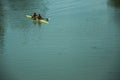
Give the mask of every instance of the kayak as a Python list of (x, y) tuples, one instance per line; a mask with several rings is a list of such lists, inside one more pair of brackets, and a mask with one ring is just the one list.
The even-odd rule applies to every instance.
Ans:
[(34, 20), (32, 17), (33, 16), (27, 15), (26, 16), (26, 17), (35, 21), (39, 23), (48, 24), (48, 21), (43, 19), (39, 20), (39, 19)]

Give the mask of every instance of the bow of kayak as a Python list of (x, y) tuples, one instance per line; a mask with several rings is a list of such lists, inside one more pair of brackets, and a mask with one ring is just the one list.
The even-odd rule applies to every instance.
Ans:
[(49, 24), (48, 23), (48, 21), (43, 19), (39, 20), (39, 19), (34, 20), (32, 17), (33, 16), (27, 15), (26, 16), (26, 17), (35, 21), (39, 23)]

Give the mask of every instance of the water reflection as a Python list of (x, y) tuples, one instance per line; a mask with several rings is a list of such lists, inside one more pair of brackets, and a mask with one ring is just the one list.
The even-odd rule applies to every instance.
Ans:
[(4, 46), (4, 38), (5, 28), (4, 30), (5, 26), (4, 28), (4, 22), (3, 9), (3, 5), (1, 4), (2, 2), (0, 0), (0, 80), (6, 80), (5, 77), (5, 72), (3, 62), (3, 55), (2, 55), (4, 52), (3, 48)]
[[(118, 27), (119, 28), (118, 30), (120, 33), (120, 27), (119, 29), (120, 26), (120, 0), (108, 0), (108, 5), (112, 8), (109, 10), (111, 10), (113, 17), (113, 19), (115, 23)], [(116, 60), (117, 64), (115, 67), (115, 71), (113, 72), (109, 72), (109, 74), (114, 74), (114, 78), (116, 78), (113, 80), (117, 79), (115, 80), (120, 80), (119, 73), (120, 75), (120, 67), (119, 60), (120, 54), (118, 54), (118, 56)]]
[(4, 41), (4, 37), (5, 29), (4, 22), (3, 9), (3, 5), (1, 4), (1, 0), (0, 3), (0, 54), (3, 54)]
[[(120, 11), (118, 11), (116, 10), (113, 17), (114, 17), (114, 22), (115, 20), (116, 25), (118, 25), (118, 27), (120, 27)], [(119, 29), (120, 29), (120, 28), (119, 28)]]
[(110, 6), (114, 7), (115, 8), (120, 8), (120, 0), (109, 0), (108, 2)]
[(113, 13), (113, 17), (116, 24), (116, 25), (120, 26), (120, 0), (108, 0), (108, 5), (113, 9), (110, 11), (114, 11), (111, 13)]

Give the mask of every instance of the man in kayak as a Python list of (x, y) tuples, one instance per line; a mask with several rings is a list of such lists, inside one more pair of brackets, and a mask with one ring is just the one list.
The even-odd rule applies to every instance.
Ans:
[(50, 19), (46, 18), (47, 19), (44, 18), (39, 14), (37, 18), (40, 20), (43, 19), (47, 21)]
[(35, 12), (32, 16), (33, 19), (35, 20), (37, 16), (37, 14)]
[(41, 15), (39, 14), (37, 17), (39, 20), (42, 19), (43, 19)]

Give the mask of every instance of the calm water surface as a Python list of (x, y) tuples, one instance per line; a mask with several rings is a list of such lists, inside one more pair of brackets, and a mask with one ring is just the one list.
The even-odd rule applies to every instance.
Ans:
[[(120, 11), (119, 6), (115, 6), (114, 0), (63, 0), (65, 1), (57, 0), (33, 0), (35, 1), (29, 0), (0, 0), (0, 58), (0, 80), (120, 80), (119, 74), (120, 72), (119, 68), (120, 46)], [(35, 23), (31, 20), (26, 18), (25, 15), (30, 15), (34, 12), (40, 13), (44, 17), (50, 18), (49, 25), (43, 24), (39, 24)]]

